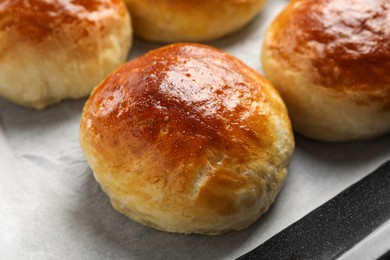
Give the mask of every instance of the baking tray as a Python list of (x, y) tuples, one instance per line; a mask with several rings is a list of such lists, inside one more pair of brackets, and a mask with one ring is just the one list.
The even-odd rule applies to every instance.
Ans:
[[(0, 99), (0, 259), (235, 259), (250, 251), (291, 225), (372, 172), (390, 158), (390, 135), (368, 141), (344, 143), (324, 143), (307, 139), (296, 134), (296, 149), (289, 168), (289, 176), (275, 203), (265, 215), (248, 229), (219, 236), (182, 235), (160, 232), (135, 223), (114, 210), (96, 182), (79, 147), (78, 138), (79, 122), (83, 105), (86, 99), (74, 101), (66, 101), (42, 111), (28, 110)], [(260, 55), (262, 40), (266, 27), (289, 1), (272, 0), (258, 17), (241, 31), (217, 41), (207, 43), (230, 53), (242, 60), (257, 71), (261, 72)], [(387, 250), (386, 246), (380, 247), (371, 244), (386, 244), (385, 238), (390, 236), (388, 227), (384, 224), (344, 253), (341, 257), (354, 256), (354, 252), (367, 252), (365, 259), (378, 257)], [(162, 45), (135, 40), (129, 60)]]

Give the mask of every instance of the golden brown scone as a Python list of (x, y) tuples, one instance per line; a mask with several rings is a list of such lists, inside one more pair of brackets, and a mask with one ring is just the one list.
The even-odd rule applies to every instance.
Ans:
[(294, 129), (306, 136), (316, 139), (327, 141), (343, 141), (372, 138), (390, 131), (390, 1), (386, 0), (367, 1), (363, 0), (320, 0), (314, 1), (294, 0), (287, 7), (276, 19), (267, 32), (263, 46), (262, 57), (263, 68), (267, 76), (273, 84), (280, 92), (289, 110)]
[(133, 20), (135, 34), (143, 39), (162, 42), (193, 41), (204, 41), (218, 38), (238, 30), (246, 24), (262, 9), (265, 4), (266, 0), (157, 0), (125, 0), (132, 16)]
[(80, 132), (80, 143), (96, 178), (116, 209), (137, 222), (164, 231), (184, 233), (218, 234), (247, 227), (269, 208), (279, 191), (286, 176), (287, 168), (294, 146), (292, 131), (284, 103), (271, 85), (257, 73), (230, 55), (210, 47), (197, 44), (174, 44), (153, 51), (120, 67), (93, 91), (83, 110)]
[(6, 0), (0, 2), (0, 95), (20, 105), (40, 109), (64, 99), (71, 98), (78, 98), (88, 95), (93, 88), (116, 67), (126, 60), (127, 54), (131, 45), (132, 31), (128, 12), (123, 2), (119, 0), (75, 0), (71, 1), (49, 0)]

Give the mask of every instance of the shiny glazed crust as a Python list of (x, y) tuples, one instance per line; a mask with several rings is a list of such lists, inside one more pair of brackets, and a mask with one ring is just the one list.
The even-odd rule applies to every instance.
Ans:
[(67, 1), (53, 0), (49, 1), (39, 0), (8, 0), (0, 2), (0, 95), (18, 104), (33, 108), (40, 109), (66, 98), (78, 98), (88, 95), (93, 88), (116, 67), (126, 60), (127, 54), (131, 44), (132, 31), (128, 12), (122, 1), (116, 0), (81, 0)]
[(280, 92), (287, 105), (295, 130), (311, 138), (329, 141), (342, 141), (371, 138), (390, 132), (390, 2), (386, 0), (367, 1), (363, 0), (323, 0), (313, 1), (295, 0), (290, 3), (271, 25), (265, 37), (262, 54), (262, 62), (265, 73), (272, 83)]
[(265, 5), (266, 0), (166, 0), (125, 0), (133, 18), (135, 35), (148, 40), (162, 42), (193, 41), (204, 41), (218, 38), (235, 31), (239, 29), (249, 22)]
[(286, 109), (279, 95), (265, 79), (232, 56), (210, 47), (197, 44), (175, 44), (152, 51), (122, 66), (94, 89), (83, 110), (80, 131), (80, 143), (96, 178), (116, 209), (139, 223), (164, 231), (184, 233), (219, 234), (229, 231), (246, 228), (268, 209), (278, 193), (285, 179), (288, 165), (294, 146), (292, 131)]

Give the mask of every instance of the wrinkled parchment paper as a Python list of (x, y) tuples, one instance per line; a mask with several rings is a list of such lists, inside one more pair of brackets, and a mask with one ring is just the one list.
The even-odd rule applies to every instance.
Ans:
[[(296, 150), (290, 166), (289, 176), (277, 200), (266, 215), (246, 230), (215, 237), (195, 235), (180, 235), (161, 232), (137, 224), (114, 210), (94, 179), (79, 146), (78, 139), (78, 129), (81, 112), (85, 99), (76, 101), (66, 101), (42, 111), (34, 111), (22, 108), (0, 99), (0, 259), (233, 259), (254, 248), (369, 173), (390, 157), (390, 135), (370, 141), (334, 144), (330, 144), (312, 141), (296, 135)], [(259, 59), (262, 37), (266, 27), (288, 1), (282, 0), (270, 0), (265, 10), (250, 24), (238, 33), (209, 44), (222, 49), (236, 56), (255, 69), (261, 71)], [(136, 40), (129, 59), (161, 45), (148, 43)]]

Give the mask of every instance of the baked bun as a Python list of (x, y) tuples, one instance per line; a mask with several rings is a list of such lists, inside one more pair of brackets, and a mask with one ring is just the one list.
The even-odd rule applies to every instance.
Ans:
[(88, 95), (93, 88), (116, 67), (126, 60), (128, 51), (130, 47), (132, 31), (128, 11), (121, 0), (64, 0), (7, 0), (0, 3), (0, 95), (18, 104), (37, 109), (41, 109), (62, 99), (73, 98), (78, 98)]
[(262, 62), (265, 73), (272, 83), (280, 92), (287, 106), (295, 130), (306, 136), (316, 139), (327, 141), (343, 141), (372, 138), (390, 131), (390, 2), (386, 0), (367, 1), (363, 0), (320, 0), (314, 1), (294, 0), (287, 7), (276, 19), (270, 27), (265, 37), (262, 53)]
[(269, 83), (254, 71), (230, 55), (210, 47), (197, 44), (175, 44), (155, 50), (122, 66), (95, 88), (85, 105), (81, 119), (80, 138), (81, 145), (96, 178), (116, 209), (137, 222), (163, 231), (187, 233), (218, 234), (247, 227), (269, 208), (279, 191), (286, 176), (287, 168), (294, 146), (292, 131), (284, 104), (278, 94)]
[(135, 34), (143, 39), (161, 42), (194, 41), (204, 41), (219, 38), (235, 31), (239, 29), (249, 22), (264, 6), (266, 0), (183, 0), (161, 0), (157, 1), (151, 0), (125, 0), (132, 16), (133, 20)]

